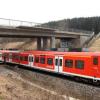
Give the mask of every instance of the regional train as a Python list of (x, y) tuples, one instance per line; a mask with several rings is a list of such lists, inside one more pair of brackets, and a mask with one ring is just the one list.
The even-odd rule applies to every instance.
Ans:
[(21, 65), (26, 66), (24, 67), (29, 67), (46, 71), (54, 73), (56, 73), (71, 76), (75, 77), (79, 77), (87, 79), (90, 79), (94, 81), (95, 82), (100, 81), (100, 53), (98, 52), (65, 52), (49, 51), (18, 51), (4, 50), (0, 50), (0, 61), (3, 62), (12, 64)]

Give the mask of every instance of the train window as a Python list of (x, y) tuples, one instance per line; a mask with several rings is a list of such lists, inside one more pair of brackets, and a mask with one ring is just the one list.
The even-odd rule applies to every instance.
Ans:
[(15, 59), (15, 55), (14, 54), (13, 59)]
[(62, 66), (62, 59), (55, 59), (55, 65), (58, 66)]
[(84, 67), (84, 61), (80, 60), (76, 60), (75, 63), (75, 67), (81, 69), (85, 68)]
[(2, 54), (0, 54), (0, 57), (2, 57)]
[(43, 57), (40, 58), (40, 63), (43, 64), (45, 64), (45, 58)]
[(4, 54), (4, 57), (7, 58), (8, 58), (8, 54)]
[(98, 65), (98, 57), (94, 57), (96, 58), (93, 58), (93, 63), (94, 65)]
[(33, 62), (33, 57), (31, 57), (31, 62)]
[(55, 65), (58, 66), (58, 59), (55, 60)]
[(53, 58), (48, 58), (47, 61), (48, 66), (49, 65), (53, 65)]
[(60, 64), (58, 65), (62, 66), (62, 59), (60, 59)]
[(29, 55), (29, 62), (31, 62), (31, 57)]
[(17, 55), (15, 55), (15, 59), (18, 60), (19, 60), (19, 56)]
[(38, 63), (39, 63), (39, 57), (35, 57), (35, 62)]
[(24, 58), (24, 61), (28, 61), (28, 57), (26, 55)]
[(12, 56), (12, 57), (14, 60), (18, 60), (19, 58), (19, 56), (15, 55)]
[(32, 62), (33, 62), (33, 57), (29, 57), (29, 61)]
[(5, 57), (5, 54), (3, 54), (2, 57)]
[(71, 60), (67, 59), (66, 61), (65, 59), (65, 66), (67, 67), (71, 67), (69, 68), (73, 67), (73, 60)]
[(12, 59), (14, 59), (14, 56), (12, 54)]
[(9, 58), (12, 59), (12, 54), (11, 55), (10, 53)]
[(23, 57), (21, 56), (20, 55), (20, 60), (23, 61)]

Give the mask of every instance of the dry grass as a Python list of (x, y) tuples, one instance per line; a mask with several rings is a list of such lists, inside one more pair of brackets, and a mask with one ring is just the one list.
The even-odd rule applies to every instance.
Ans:
[(93, 44), (89, 47), (90, 51), (100, 51), (100, 38), (96, 39), (98, 40), (95, 40)]
[[(13, 69), (12, 67), (12, 70), (8, 69), (0, 68), (0, 94), (1, 100), (100, 100), (100, 89), (92, 86), (90, 86), (83, 84), (78, 83), (63, 79), (55, 77), (52, 76), (39, 73), (26, 70), (20, 69)], [(74, 98), (78, 98), (79, 99), (74, 99)]]
[[(52, 91), (46, 90), (47, 89), (40, 87), (42, 86), (36, 85), (33, 83), (23, 79), (23, 78), (20, 77), (20, 75), (14, 72), (7, 71), (7, 73), (6, 74), (2, 72), (0, 76), (0, 100), (65, 100), (63, 96), (58, 96), (60, 95), (50, 92)], [(5, 71), (7, 70), (6, 68)]]

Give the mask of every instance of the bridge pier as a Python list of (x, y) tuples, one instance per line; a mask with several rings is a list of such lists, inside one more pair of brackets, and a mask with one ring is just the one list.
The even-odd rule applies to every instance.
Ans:
[(37, 50), (44, 50), (48, 49), (48, 38), (46, 37), (37, 37)]
[(50, 42), (50, 46), (51, 48), (55, 48), (56, 47), (55, 44), (56, 46), (56, 41), (54, 36), (52, 36)]
[(42, 48), (42, 38), (41, 37), (37, 37), (37, 50), (41, 50)]
[(47, 37), (43, 37), (43, 50), (49, 49), (48, 48), (48, 38)]
[[(48, 37), (37, 37), (37, 50), (44, 50), (48, 49)], [(54, 36), (50, 38), (50, 48), (55, 48), (56, 46), (56, 41)]]

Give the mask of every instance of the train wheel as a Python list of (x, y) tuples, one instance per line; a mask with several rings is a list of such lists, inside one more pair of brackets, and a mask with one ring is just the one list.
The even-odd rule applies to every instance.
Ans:
[(97, 85), (98, 87), (100, 85), (100, 81), (98, 80), (93, 80), (93, 85)]
[(81, 82), (81, 78), (76, 76), (76, 77), (73, 78), (78, 82)]

